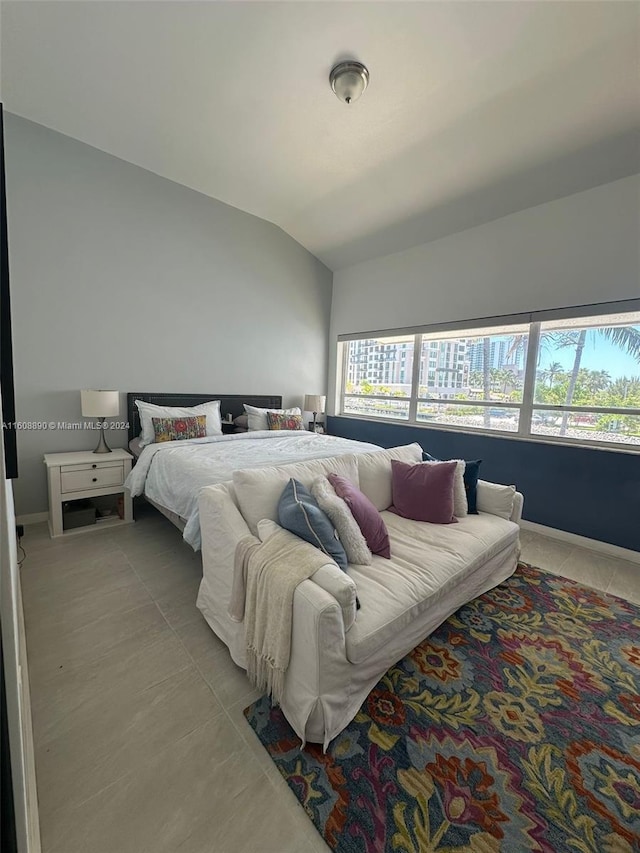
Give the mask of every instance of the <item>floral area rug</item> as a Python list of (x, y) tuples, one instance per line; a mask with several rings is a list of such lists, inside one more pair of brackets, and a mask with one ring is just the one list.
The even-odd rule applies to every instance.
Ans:
[(332, 742), (327, 753), (313, 744), (300, 751), (299, 741), (280, 711), (264, 697), (245, 711), (249, 722), (328, 845), (340, 853), (467, 851), (474, 853), (534, 851), (585, 853), (629, 853), (640, 850), (640, 607), (521, 564), (515, 574), (503, 584), (463, 607), (379, 681), (348, 728)]

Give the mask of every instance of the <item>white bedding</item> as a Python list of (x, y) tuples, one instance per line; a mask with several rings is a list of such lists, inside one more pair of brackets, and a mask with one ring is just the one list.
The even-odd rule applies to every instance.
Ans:
[(125, 484), (133, 497), (144, 494), (150, 499), (185, 519), (184, 539), (197, 551), (202, 546), (198, 510), (198, 498), (202, 488), (219, 483), (230, 481), (234, 470), (277, 465), (315, 458), (322, 458), (351, 453), (364, 453), (379, 449), (377, 445), (304, 431), (255, 431), (244, 433), (154, 444), (144, 447)]

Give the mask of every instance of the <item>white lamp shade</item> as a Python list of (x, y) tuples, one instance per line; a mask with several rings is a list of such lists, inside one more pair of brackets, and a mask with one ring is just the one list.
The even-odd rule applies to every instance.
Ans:
[(81, 408), (83, 417), (114, 417), (119, 415), (120, 411), (119, 392), (111, 390), (81, 390)]
[(304, 400), (304, 411), (320, 413), (324, 413), (326, 401), (326, 397), (319, 395), (305, 395)]

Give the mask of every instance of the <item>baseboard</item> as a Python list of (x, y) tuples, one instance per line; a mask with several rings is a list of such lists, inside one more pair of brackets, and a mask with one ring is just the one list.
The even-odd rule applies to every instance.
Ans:
[(11, 768), (17, 849), (21, 853), (41, 853), (37, 792), (27, 650), (20, 573), (18, 566), (16, 540), (13, 534), (15, 527), (11, 481), (1, 479), (4, 474), (4, 459), (0, 450), (0, 557), (0, 569), (2, 573), (2, 599), (0, 603), (6, 706), (11, 756)]
[(640, 552), (597, 540), (595, 540), (565, 531), (521, 519), (520, 525), (522, 529), (531, 531), (564, 542), (592, 550), (607, 556), (614, 557), (640, 564)]
[(28, 844), (25, 853), (41, 853), (40, 825), (35, 766), (35, 751), (32, 719), (25, 626), (21, 587), (20, 584), (19, 589), (19, 651), (21, 662), (21, 680), (20, 687), (22, 695), (22, 704), (24, 711), (23, 734), (25, 753), (26, 775), (25, 784), (27, 808), (27, 836)]
[(16, 524), (29, 525), (48, 521), (48, 512), (41, 512), (39, 513), (25, 514), (16, 517)]

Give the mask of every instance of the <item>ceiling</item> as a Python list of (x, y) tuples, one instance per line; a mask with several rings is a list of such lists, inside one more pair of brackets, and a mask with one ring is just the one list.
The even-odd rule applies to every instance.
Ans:
[[(526, 2), (192, 2), (103, 2), (6, 2), (2, 3), (2, 95), (6, 109), (276, 224), (334, 269), (453, 233), (512, 212), (640, 171), (639, 70), (639, 3)], [(353, 57), (369, 66), (370, 86), (359, 101), (347, 107), (331, 92), (327, 78), (334, 62)]]

